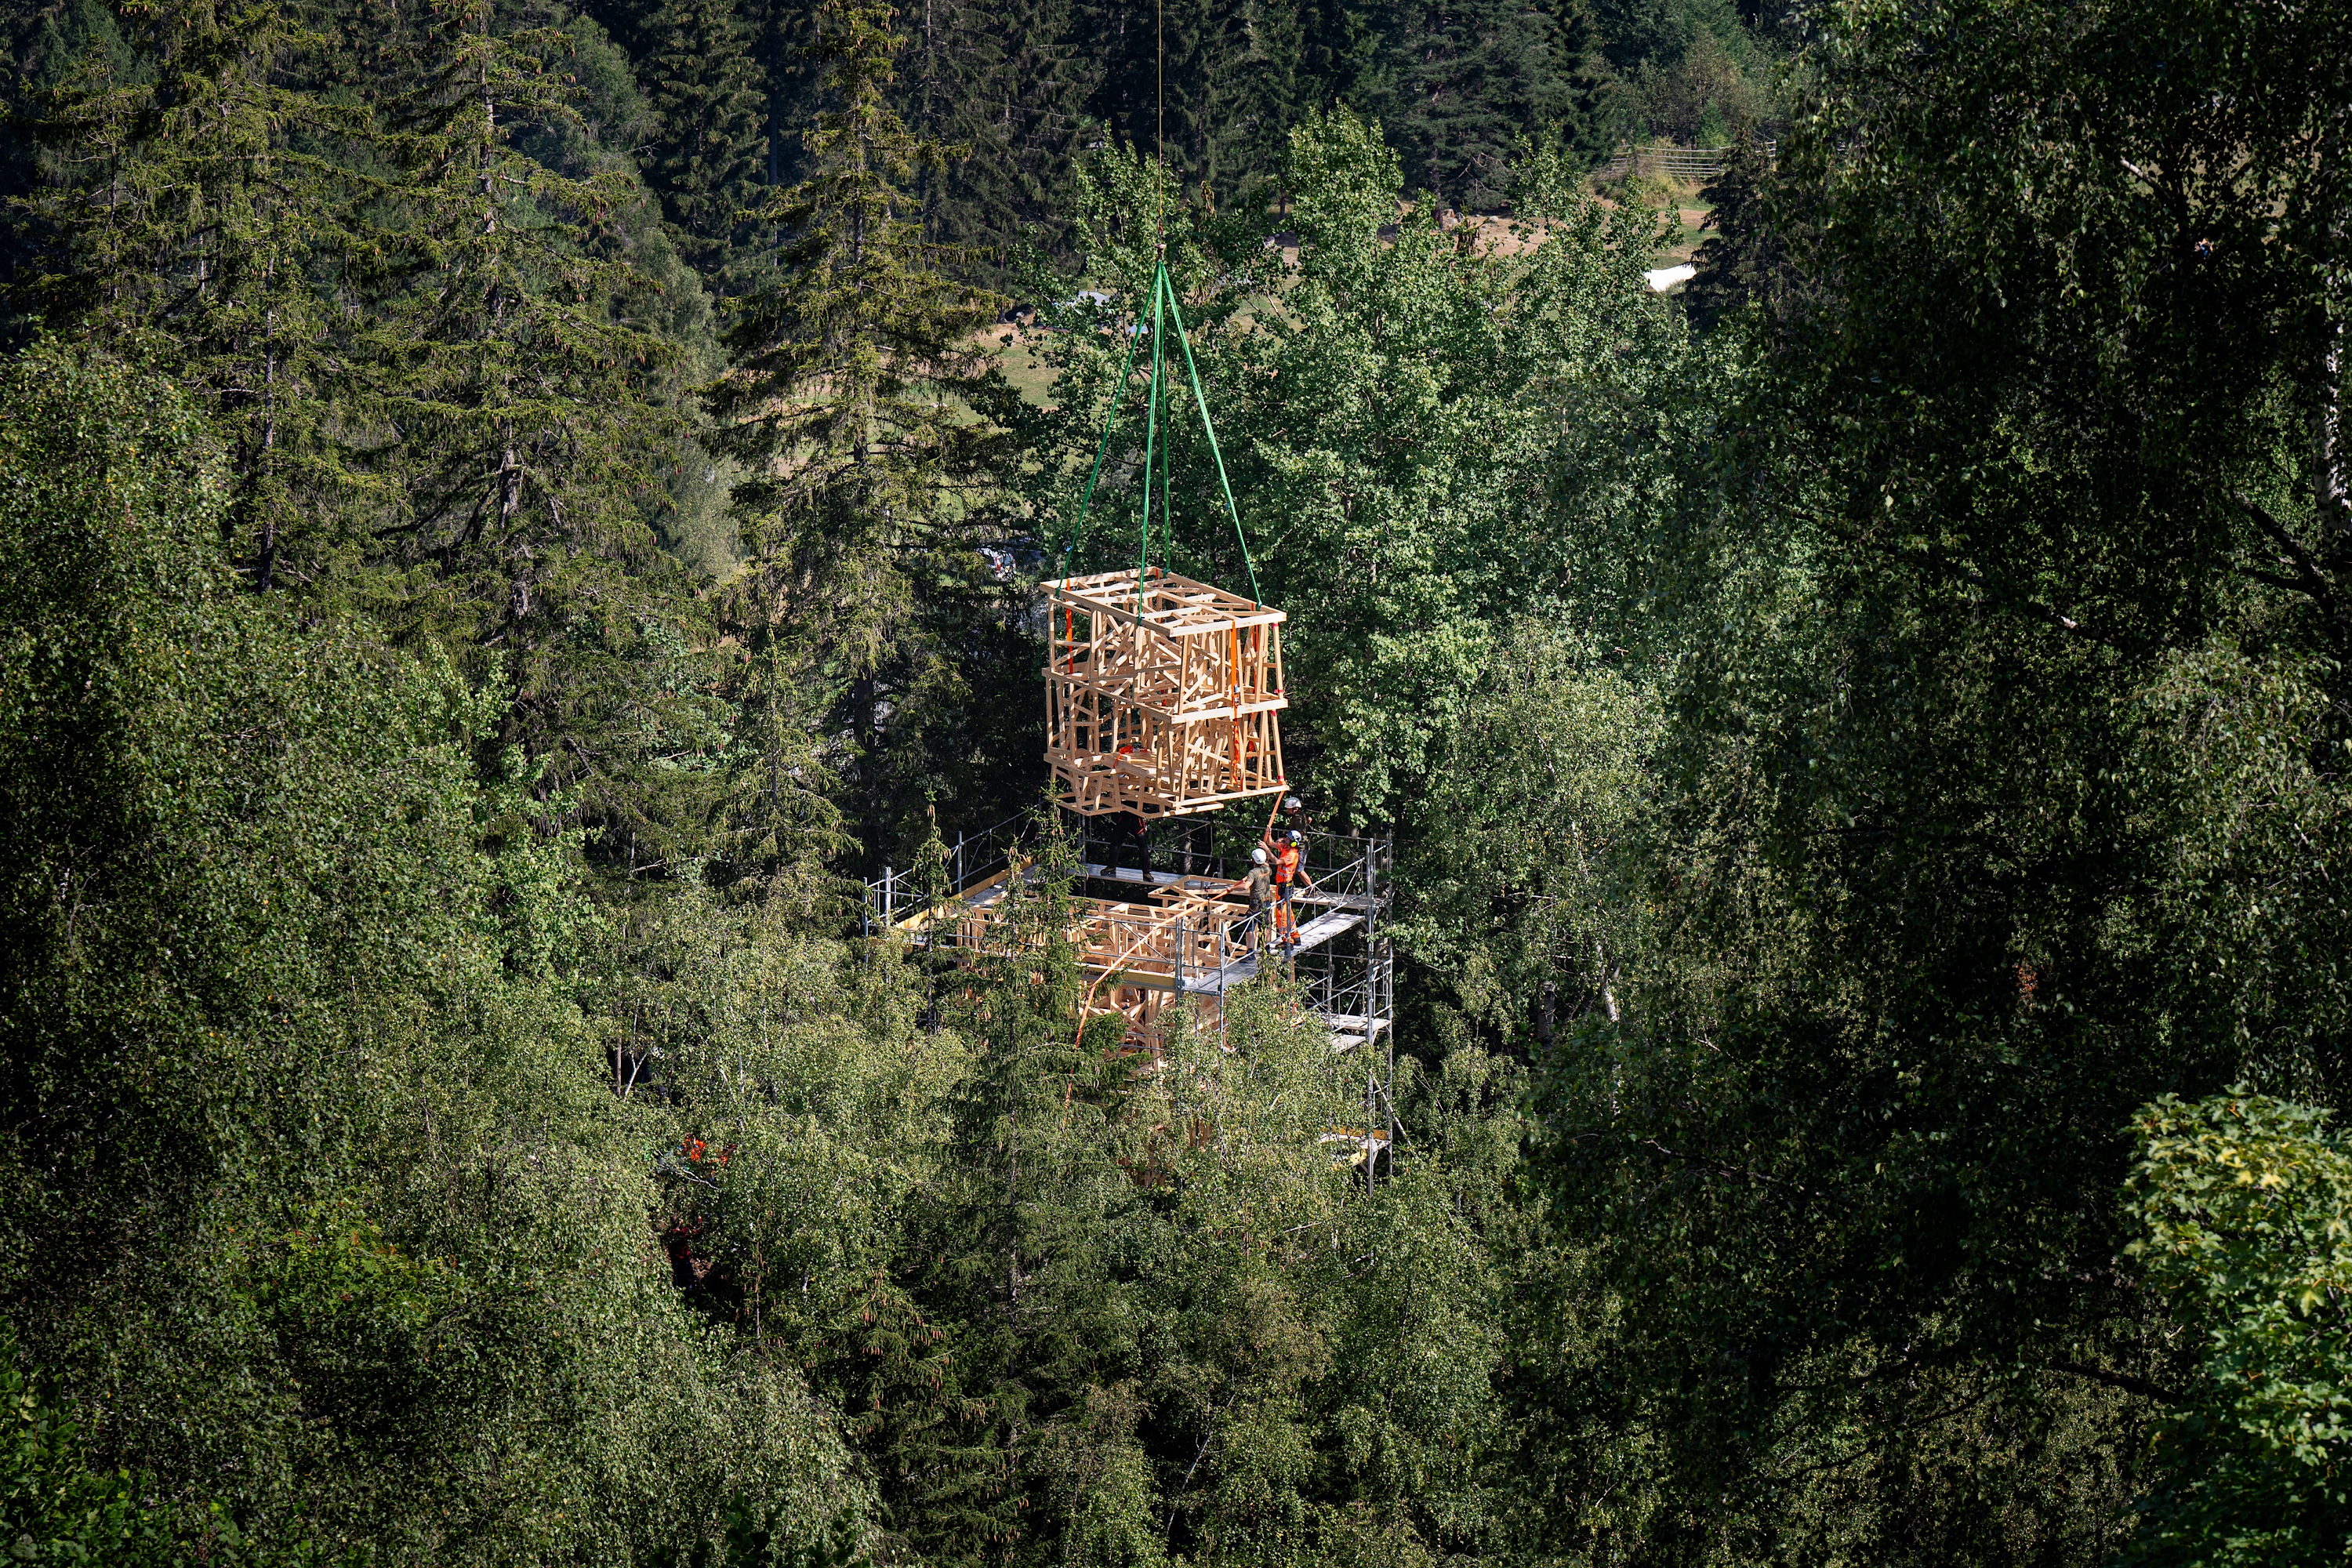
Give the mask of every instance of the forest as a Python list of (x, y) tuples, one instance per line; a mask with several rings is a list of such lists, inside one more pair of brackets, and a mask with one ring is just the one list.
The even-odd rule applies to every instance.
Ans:
[[(2278, 0), (5, 0), (0, 32), (0, 812), (16, 847), (0, 876), (0, 1551), (36, 1563), (849, 1565), (2299, 1564), (2352, 1551), (2352, 7)], [(1162, 567), (1285, 612), (1286, 788), (1317, 833), (1381, 843), (1395, 971), (1385, 1142), (1291, 966), (1171, 1013), (1140, 1057), (1067, 935), (1087, 853), (1045, 794), (1049, 579), (1145, 568)], [(939, 907), (960, 852), (1013, 827), (1034, 858), (1003, 885), (1006, 944), (953, 961), (871, 911), (874, 881)], [(1187, 332), (1164, 441), (1134, 413), (1170, 303)], [(1181, 839), (1243, 868), (1265, 803), (1202, 815)], [(1690, 178), (1636, 154), (1706, 149)]]

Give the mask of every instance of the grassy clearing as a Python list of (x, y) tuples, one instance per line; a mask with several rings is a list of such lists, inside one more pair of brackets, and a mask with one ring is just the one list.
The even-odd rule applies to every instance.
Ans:
[(1702, 182), (1629, 174), (1612, 180), (1594, 180), (1591, 189), (1608, 206), (1640, 206), (1672, 216), (1675, 231), (1658, 251), (1659, 261), (1668, 265), (1690, 261), (1706, 237), (1702, 226), (1714, 205), (1704, 198)]

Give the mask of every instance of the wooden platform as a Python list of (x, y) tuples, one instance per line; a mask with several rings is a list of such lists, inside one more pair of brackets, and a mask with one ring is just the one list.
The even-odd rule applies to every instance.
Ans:
[[(1227, 878), (1087, 863), (1077, 868), (1089, 881), (1117, 889), (1110, 897), (1072, 899), (1066, 931), (1086, 985), (1079, 1010), (1088, 1019), (1117, 1013), (1126, 1019), (1124, 1050), (1159, 1058), (1170, 1009), (1189, 1001), (1208, 1028), (1216, 1029), (1223, 995), (1258, 977), (1268, 962), (1284, 963), (1366, 923), (1368, 899), (1301, 888), (1292, 900), (1300, 920), (1296, 942), (1265, 951), (1274, 911), (1265, 910), (1254, 929), (1246, 899)], [(1010, 952), (1016, 939), (1011, 895), (1043, 874), (1033, 858), (1022, 858), (935, 908), (893, 921), (891, 928), (959, 961)], [(1325, 1018), (1335, 1056), (1373, 1042), (1391, 1026), (1389, 1018), (1333, 1015)], [(1032, 928), (1024, 939), (1034, 948), (1045, 934)]]
[(1094, 574), (1047, 581), (1049, 647), (1046, 678), (1047, 760), (1061, 803), (1086, 816), (1127, 811), (1146, 817), (1192, 814), (1286, 788), (1277, 713), (1286, 708), (1280, 638), (1285, 614), (1199, 582), (1156, 570)]

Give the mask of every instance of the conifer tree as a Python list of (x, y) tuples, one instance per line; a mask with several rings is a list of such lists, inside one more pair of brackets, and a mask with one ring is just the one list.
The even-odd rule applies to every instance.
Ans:
[(981, 549), (1005, 535), (996, 483), (1011, 393), (987, 363), (976, 335), (991, 318), (990, 301), (950, 276), (963, 253), (925, 241), (910, 186), (920, 171), (945, 163), (948, 152), (912, 134), (887, 99), (899, 43), (883, 6), (856, 0), (826, 0), (816, 18), (828, 104), (803, 142), (808, 177), (769, 201), (759, 218), (782, 236), (773, 282), (738, 306), (726, 334), (735, 372), (711, 389), (717, 446), (747, 470), (735, 494), (750, 569), (725, 612), (744, 652), (737, 696), (764, 752), (742, 758), (735, 820), (746, 870), (772, 871), (806, 808), (785, 802), (786, 759), (786, 710), (809, 705), (818, 731), (846, 738), (833, 761), (849, 782), (870, 852), (878, 840), (894, 781), (892, 755), (926, 708), (954, 691), (942, 626), (976, 604), (1002, 605), (1003, 577)]
[(1589, 13), (1575, 0), (1556, 5), (1528, 5), (1519, 0), (1473, 0), (1473, 4), (1400, 6), (1391, 43), (1396, 64), (1376, 107), (1410, 181), (1465, 209), (1491, 209), (1508, 191), (1511, 153), (1530, 130), (1580, 142), (1591, 116), (1591, 80), (1586, 57), (1598, 45)]
[(645, 169), (688, 260), (723, 294), (740, 289), (746, 260), (737, 253), (740, 215), (760, 199), (761, 149), (756, 68), (751, 55), (752, 37), (739, 19), (730, 0), (667, 0), (641, 26), (648, 45), (637, 68), (660, 128)]
[(1750, 132), (1742, 130), (1720, 174), (1705, 188), (1711, 209), (1702, 226), (1713, 233), (1694, 255), (1697, 271), (1684, 297), (1694, 321), (1705, 328), (1752, 303), (1776, 322), (1786, 318), (1804, 292), (1793, 252), (1772, 209), (1774, 173), (1771, 162)]
[(1066, 199), (1073, 154), (1090, 127), (1085, 103), (1101, 71), (1083, 27), (1086, 18), (1076, 0), (1013, 0), (996, 5), (971, 0), (925, 0), (902, 11), (898, 25), (907, 39), (898, 99), (918, 133), (969, 151), (954, 167), (928, 171), (919, 184), (926, 234), (935, 239), (978, 247), (970, 263), (982, 272), (1001, 272), (1008, 252), (1034, 230), (1056, 237), (1067, 222)]
[(640, 322), (649, 286), (619, 240), (646, 194), (624, 169), (561, 173), (521, 145), (580, 128), (562, 63), (572, 41), (558, 29), (499, 30), (488, 0), (449, 0), (425, 14), (383, 116), (383, 156), (389, 166), (376, 242), (383, 259), (365, 281), (380, 302), (350, 346), (366, 382), (350, 417), (379, 437), (367, 457), (394, 498), (379, 530), (387, 567), (376, 609), (406, 635), (443, 640), (477, 679), (499, 678), (509, 689), (509, 718), (495, 743), (551, 759), (539, 793), (585, 789), (575, 808), (612, 827), (660, 837), (675, 816), (656, 798), (693, 785), (698, 770), (674, 762), (711, 744), (678, 619), (690, 614), (685, 583), (649, 526), (663, 469), (677, 461), (686, 421), (665, 385), (678, 360), (676, 345)]
[(1069, 841), (1048, 828), (1040, 848), (1045, 881), (1012, 907), (1012, 940), (982, 962), (950, 1010), (978, 1058), (953, 1099), (950, 1146), (964, 1156), (941, 1184), (932, 1217), (931, 1257), (919, 1292), (962, 1321), (966, 1336), (958, 1358), (973, 1387), (985, 1393), (999, 1455), (971, 1447), (958, 1455), (952, 1488), (933, 1484), (927, 1552), (965, 1563), (1010, 1559), (1022, 1533), (1046, 1524), (1022, 1489), (1021, 1446), (1071, 1381), (1061, 1353), (1084, 1331), (1075, 1314), (1038, 1311), (1036, 1275), (1085, 1255), (1101, 1239), (1086, 1188), (1104, 1186), (1103, 1108), (1125, 1066), (1114, 1052), (1124, 1021), (1106, 1021), (1108, 1037), (1080, 1029), (1081, 977), (1072, 942), (1074, 854)]
[(37, 225), (46, 244), (27, 254), (10, 292), (52, 331), (76, 331), (132, 360), (164, 368), (202, 400), (233, 447), (236, 500), (225, 518), (254, 586), (266, 592), (285, 574), (313, 581), (346, 549), (331, 521), (354, 488), (328, 416), (334, 361), (327, 301), (318, 284), (341, 276), (357, 242), (348, 225), (354, 184), (333, 155), (365, 139), (365, 115), (283, 86), (275, 76), (286, 58), (316, 43), (272, 5), (240, 9), (208, 2), (139, 18), (130, 36), (101, 31), (39, 100), (31, 129), (45, 150), (50, 181), (15, 199), (18, 220)]
[(1324, 93), (1301, 67), (1307, 39), (1297, 0), (1248, 0), (1240, 6), (1191, 0), (1166, 4), (1125, 2), (1102, 7), (1096, 23), (1109, 68), (1094, 98), (1094, 110), (1138, 148), (1164, 153), (1169, 167), (1188, 192), (1207, 184), (1212, 203), (1230, 200), (1250, 179), (1273, 174), (1290, 128)]

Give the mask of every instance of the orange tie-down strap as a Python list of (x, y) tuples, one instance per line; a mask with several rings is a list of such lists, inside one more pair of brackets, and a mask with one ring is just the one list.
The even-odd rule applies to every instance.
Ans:
[(1243, 777), (1243, 754), (1241, 740), (1240, 689), (1240, 650), (1237, 626), (1229, 626), (1229, 699), (1232, 709), (1233, 739), (1231, 768), (1234, 788), (1239, 789)]

